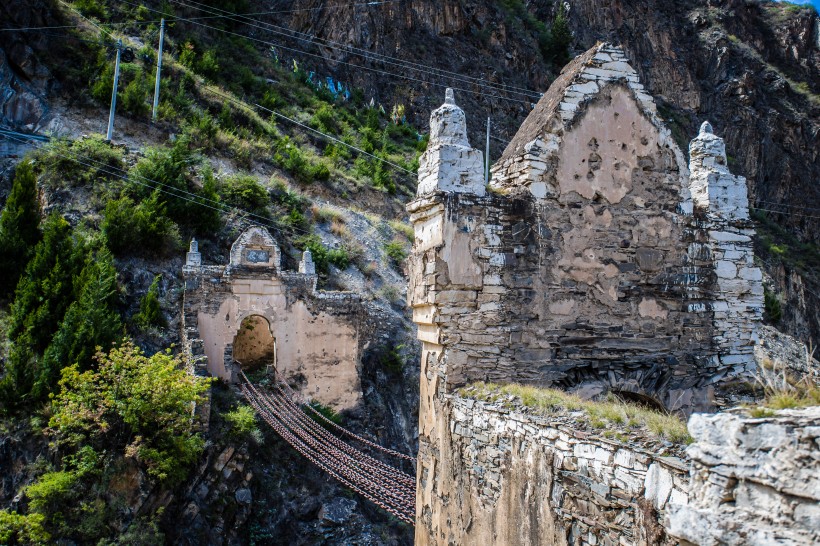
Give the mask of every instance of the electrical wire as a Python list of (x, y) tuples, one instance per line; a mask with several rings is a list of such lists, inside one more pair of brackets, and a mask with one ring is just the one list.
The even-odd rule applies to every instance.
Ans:
[[(373, 6), (396, 3), (403, 0), (384, 0), (379, 1), (349, 4), (344, 4), (333, 6), (325, 6), (314, 8), (305, 8), (285, 10), (275, 10), (247, 13), (241, 15), (248, 16), (271, 15), (324, 10), (363, 6)], [(56, 26), (46, 26), (17, 28), (13, 27), (5, 28), (0, 28), (0, 32), (9, 31), (23, 31), (74, 28), (84, 28), (80, 25), (60, 25)], [(106, 25), (111, 26), (122, 26), (152, 24), (157, 24), (161, 22), (161, 19), (138, 21), (130, 21), (117, 23), (107, 22)], [(222, 19), (227, 17), (224, 15), (213, 15), (189, 18), (187, 19), (191, 20)], [(170, 14), (165, 18), (166, 23), (175, 21), (177, 18)]]
[(313, 128), (305, 124), (278, 112), (255, 103), (246, 103), (222, 93), (205, 85), (204, 87), (218, 96), (234, 103), (242, 105), (246, 107), (254, 107), (280, 118), (332, 141), (343, 145), (357, 152), (382, 162), (411, 176), (416, 177), (417, 173), (390, 161), (375, 155), (355, 146), (345, 142), (338, 138)]
[[(96, 168), (98, 171), (174, 197), (192, 203), (220, 212), (241, 214), (242, 218), (249, 223), (281, 232), (281, 227), (271, 224), (267, 218), (234, 206), (193, 193), (146, 177), (125, 171), (88, 157), (78, 158), (50, 150), (54, 155), (80, 164), (90, 168)], [(287, 229), (310, 236), (312, 232), (294, 227), (290, 227)], [(6, 137), (21, 143), (27, 144), (31, 141), (13, 136)], [(140, 179), (146, 181), (140, 183)], [(40, 144), (37, 148), (43, 147)]]
[[(437, 83), (417, 78), (403, 74), (399, 74), (346, 61), (339, 60), (334, 63), (350, 66), (354, 68), (364, 70), (411, 81), (442, 88), (450, 88), (467, 93), (476, 94), (485, 97), (495, 98), (515, 102), (523, 102), (519, 99), (515, 99), (498, 95), (483, 93), (470, 89), (445, 84)], [(180, 18), (179, 21), (186, 21), (192, 24), (215, 31), (235, 36), (274, 47), (327, 61), (323, 55), (308, 52), (301, 49), (285, 46), (279, 43), (254, 37), (208, 25), (188, 19)], [(134, 5), (139, 5), (125, 0), (121, 0), (122, 3)]]
[[(246, 15), (238, 14), (193, 0), (169, 0), (172, 2), (208, 13), (221, 13), (223, 17), (258, 28), (264, 28), (275, 34), (295, 39), (315, 45), (323, 45), (328, 48), (347, 53), (357, 54), (370, 60), (422, 72), (441, 77), (449, 77), (456, 81), (483, 85), (497, 91), (508, 92), (519, 92), (532, 98), (540, 98), (542, 93), (531, 89), (503, 84), (499, 85), (482, 78), (474, 77), (387, 55), (376, 53), (365, 49), (319, 37), (269, 23), (252, 19)], [(189, 6), (194, 3), (196, 7)]]

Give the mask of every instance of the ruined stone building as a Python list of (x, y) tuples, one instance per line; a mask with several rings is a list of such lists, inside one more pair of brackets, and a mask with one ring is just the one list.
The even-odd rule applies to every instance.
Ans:
[[(714, 408), (714, 394), (725, 382), (746, 377), (754, 368), (753, 348), (763, 305), (762, 274), (754, 263), (745, 179), (729, 173), (723, 141), (706, 121), (684, 155), (658, 114), (656, 106), (620, 48), (601, 43), (569, 64), (534, 108), (491, 171), (489, 183), (484, 180), (483, 155), (468, 143), (464, 114), (449, 89), (444, 104), (432, 113), (429, 145), (421, 159), (417, 198), (407, 206), (415, 229), (408, 296), (422, 346), (416, 544), (529, 543), (492, 534), (529, 532), (557, 545), (568, 541), (564, 522), (586, 520), (563, 504), (563, 489), (553, 484), (562, 470), (559, 447), (548, 457), (534, 445), (563, 441), (573, 455), (571, 433), (543, 431), (476, 413), (453, 397), (454, 390), (473, 381), (512, 382), (558, 387), (589, 397), (608, 392), (686, 414)], [(656, 508), (661, 508), (686, 472), (674, 464), (657, 462), (656, 475), (668, 477), (669, 488)], [(616, 532), (588, 521), (583, 544), (609, 543)], [(634, 525), (636, 508), (626, 496), (601, 502), (605, 507), (623, 502), (631, 515), (613, 527)], [(643, 478), (617, 482), (637, 496), (644, 487)], [(638, 463), (621, 472), (646, 472), (651, 461), (640, 455)], [(615, 479), (600, 477), (602, 494), (606, 498)], [(475, 428), (482, 429), (465, 439), (460, 434)], [(592, 483), (585, 469), (577, 478)], [(601, 455), (611, 463), (615, 449)], [(516, 477), (514, 460), (524, 469)], [(518, 490), (503, 481), (517, 480)]]
[(280, 248), (267, 230), (261, 227), (252, 227), (240, 235), (231, 248), (229, 265), (225, 266), (203, 265), (196, 241), (192, 242), (183, 271), (185, 286), (183, 309), (183, 341), (194, 362), (197, 373), (212, 375), (230, 382), (236, 380), (239, 369), (251, 372), (270, 365), (291, 382), (299, 386), (302, 393), (339, 411), (355, 407), (361, 399), (360, 370), (361, 356), (370, 334), (369, 321), (363, 319), (366, 313), (358, 296), (348, 292), (326, 292), (316, 289), (317, 277), (309, 250), (304, 253), (297, 272), (282, 270)]

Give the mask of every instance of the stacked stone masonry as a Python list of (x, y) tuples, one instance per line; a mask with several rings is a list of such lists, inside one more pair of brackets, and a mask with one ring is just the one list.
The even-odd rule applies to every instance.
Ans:
[(688, 500), (674, 499), (670, 501), (665, 525), (669, 533), (682, 540), (701, 545), (795, 546), (820, 544), (820, 406), (806, 409), (780, 411), (776, 418), (753, 419), (740, 413), (692, 416), (688, 427), (696, 442), (687, 450), (692, 462), (691, 470), (692, 482)]
[(445, 395), (442, 408), (448, 417), (440, 448), (448, 453), (446, 458), (429, 451), (420, 454), (419, 499), (441, 498), (442, 502), (421, 505), (417, 521), (416, 544), (540, 544), (588, 546), (697, 544), (701, 545), (806, 546), (820, 543), (820, 462), (816, 459), (820, 437), (820, 408), (781, 411), (773, 417), (753, 418), (740, 413), (711, 415), (695, 414), (688, 425), (694, 440), (682, 458), (658, 455), (666, 449), (660, 441), (653, 450), (579, 431), (582, 416), (564, 411), (547, 418), (525, 414), (520, 406), (510, 410), (506, 404), (492, 404), (456, 395)]
[[(185, 290), (183, 302), (183, 343), (194, 373), (214, 375), (228, 381), (236, 380), (239, 369), (233, 344), (242, 334), (251, 336), (250, 341), (244, 340), (243, 348), (263, 357), (306, 396), (339, 410), (352, 408), (361, 401), (360, 369), (363, 350), (373, 337), (376, 321), (357, 295), (345, 292), (326, 292), (316, 289), (317, 277), (310, 252), (304, 252), (298, 272), (282, 270), (280, 248), (265, 228), (252, 227), (241, 234), (232, 247), (228, 266), (204, 266), (196, 242), (192, 242), (183, 271)], [(201, 411), (205, 419), (208, 410), (205, 406)]]
[[(410, 259), (408, 299), (422, 344), (419, 431), (418, 544), (463, 543), (479, 520), (453, 506), (453, 495), (465, 489), (431, 488), (429, 476), (454, 475), (466, 470), (452, 460), (450, 448), (462, 437), (450, 426), (457, 419), (449, 398), (456, 388), (473, 381), (516, 382), (567, 389), (589, 398), (609, 391), (684, 414), (714, 409), (714, 394), (734, 381), (749, 380), (754, 367), (754, 347), (763, 305), (762, 275), (754, 263), (745, 180), (728, 172), (724, 143), (706, 123), (691, 144), (689, 163), (658, 115), (656, 106), (619, 48), (602, 43), (570, 63), (540, 100), (491, 171), (492, 177), (486, 189), (466, 134), (465, 116), (449, 91), (443, 106), (432, 113), (429, 149), (422, 155), (417, 198), (407, 206), (416, 236)], [(514, 503), (536, 520), (555, 522), (556, 537), (565, 531), (546, 502), (530, 509), (521, 503), (521, 489), (505, 500), (503, 479), (496, 493), (489, 473), (474, 502), (496, 499), (497, 507), (481, 517), (510, 513)], [(552, 483), (551, 461), (532, 454), (538, 467), (531, 479)], [(520, 451), (520, 446), (494, 444), (490, 449)], [(534, 543), (509, 537), (496, 543)], [(637, 502), (638, 489), (631, 489), (628, 504)], [(552, 489), (539, 491), (540, 498), (551, 498)], [(595, 531), (595, 541), (609, 535)]]

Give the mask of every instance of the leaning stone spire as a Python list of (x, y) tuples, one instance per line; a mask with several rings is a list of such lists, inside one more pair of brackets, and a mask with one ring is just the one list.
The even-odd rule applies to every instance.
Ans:
[(728, 167), (724, 140), (713, 133), (712, 126), (708, 121), (704, 121), (696, 138), (692, 140), (689, 147), (690, 159), (690, 189), (694, 203), (711, 214), (721, 217), (725, 220), (748, 220), (749, 214), (746, 178), (732, 174)]
[(430, 139), (427, 149), (421, 157), (418, 174), (419, 180), (417, 195), (421, 196), (440, 191), (476, 194), (482, 196), (486, 193), (483, 172), (483, 154), (478, 150), (471, 147), (467, 137), (466, 118), (462, 109), (456, 105), (452, 88), (446, 90), (445, 103), (432, 112), (430, 120)]

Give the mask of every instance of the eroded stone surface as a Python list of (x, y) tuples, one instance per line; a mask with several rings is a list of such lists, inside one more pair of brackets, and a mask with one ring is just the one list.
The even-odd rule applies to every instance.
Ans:
[(688, 502), (671, 501), (665, 526), (673, 536), (701, 545), (780, 545), (784, 546), (820, 544), (820, 462), (817, 457), (820, 440), (820, 406), (801, 410), (782, 410), (774, 417), (762, 419), (751, 418), (740, 413), (725, 413), (713, 415), (693, 415), (689, 423), (689, 429), (696, 442), (689, 447), (688, 454), (692, 460), (692, 482)]

